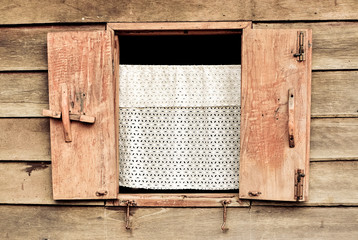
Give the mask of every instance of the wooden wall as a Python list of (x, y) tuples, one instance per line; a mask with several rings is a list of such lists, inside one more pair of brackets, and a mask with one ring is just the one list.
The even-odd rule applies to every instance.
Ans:
[[(299, 1), (289, 0), (229, 0), (225, 1), (205, 0), (132, 0), (56, 1), (4, 0), (0, 6), (0, 207), (0, 239), (226, 239), (358, 239), (358, 38), (358, 0)], [(132, 230), (125, 231), (125, 210), (120, 207), (106, 207), (104, 201), (85, 201), (73, 202), (53, 201), (51, 194), (51, 164), (48, 120), (41, 117), (41, 109), (48, 107), (46, 33), (53, 31), (86, 30), (105, 29), (105, 22), (198, 21), (233, 21), (251, 20), (254, 28), (313, 28), (312, 119), (310, 193), (310, 200), (306, 203), (251, 202), (248, 207), (228, 208), (228, 232), (222, 233), (220, 229), (222, 214), (222, 208), (137, 208), (131, 212)]]

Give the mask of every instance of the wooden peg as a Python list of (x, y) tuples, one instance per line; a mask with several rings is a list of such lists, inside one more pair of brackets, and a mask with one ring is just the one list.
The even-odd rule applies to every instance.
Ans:
[(54, 111), (45, 109), (43, 109), (42, 115), (46, 117), (56, 118), (59, 119), (61, 118), (61, 112)]
[(295, 133), (295, 118), (294, 114), (295, 110), (295, 101), (294, 103), (295, 94), (294, 89), (289, 89), (288, 92), (288, 126), (289, 142), (289, 146), (290, 148), (294, 148), (295, 146), (295, 141), (294, 137)]
[(64, 132), (65, 140), (66, 142), (70, 142), (72, 141), (71, 130), (69, 112), (69, 100), (68, 96), (67, 87), (66, 83), (62, 83), (64, 84), (61, 84), (61, 106), (62, 120)]

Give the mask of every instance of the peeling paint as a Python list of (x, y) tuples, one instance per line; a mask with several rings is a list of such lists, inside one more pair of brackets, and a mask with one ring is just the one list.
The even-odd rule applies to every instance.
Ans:
[(49, 167), (49, 165), (43, 162), (37, 163), (37, 162), (35, 163), (29, 162), (26, 164), (29, 166), (22, 170), (28, 173), (29, 176), (31, 176), (32, 171), (36, 171), (45, 169)]

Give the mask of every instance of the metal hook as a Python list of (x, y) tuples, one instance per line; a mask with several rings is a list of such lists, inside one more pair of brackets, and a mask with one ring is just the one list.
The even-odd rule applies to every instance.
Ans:
[(129, 200), (125, 201), (127, 207), (126, 216), (126, 224), (125, 228), (128, 230), (130, 230), (131, 229), (130, 224), (130, 206), (135, 206), (136, 204), (134, 200)]
[(220, 203), (222, 203), (223, 209), (223, 223), (221, 227), (221, 230), (224, 232), (228, 231), (230, 229), (225, 226), (226, 225), (227, 211), (227, 205), (231, 203), (231, 200), (224, 200)]

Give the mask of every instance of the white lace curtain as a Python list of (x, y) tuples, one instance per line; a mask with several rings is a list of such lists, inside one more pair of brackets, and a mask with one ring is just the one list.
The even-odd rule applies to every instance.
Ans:
[(119, 141), (120, 161), (120, 185), (126, 187), (152, 189), (182, 189), (219, 190), (238, 189), (239, 179), (240, 105), (240, 97), (241, 69), (240, 65), (197, 65), (193, 66), (153, 65), (120, 65), (120, 137)]

